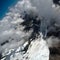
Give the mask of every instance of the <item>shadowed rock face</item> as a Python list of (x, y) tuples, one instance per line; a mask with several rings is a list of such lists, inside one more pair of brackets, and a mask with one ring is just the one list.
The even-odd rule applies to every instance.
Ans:
[(60, 31), (51, 31), (47, 33), (47, 35), (48, 37), (53, 36), (60, 38)]
[[(49, 60), (60, 60), (60, 43), (55, 45), (57, 47), (51, 47), (49, 49), (50, 50), (50, 59)], [(47, 33), (47, 35), (48, 37), (53, 36), (59, 38), (59, 40), (60, 40), (60, 31), (51, 31)], [(54, 42), (53, 43), (54, 44)], [(57, 41), (57, 40), (56, 40)], [(60, 42), (60, 41), (59, 41)]]
[(50, 48), (50, 59), (48, 60), (60, 60), (60, 48), (58, 46), (57, 48), (53, 47), (54, 48)]
[(2, 56), (1, 52), (0, 55), (0, 60), (1, 60)]
[(52, 47), (54, 48), (48, 48), (50, 49), (50, 53), (53, 57), (55, 55), (60, 55), (60, 48), (58, 47), (59, 48)]
[(60, 60), (60, 55), (51, 56), (50, 54), (50, 59), (48, 60)]

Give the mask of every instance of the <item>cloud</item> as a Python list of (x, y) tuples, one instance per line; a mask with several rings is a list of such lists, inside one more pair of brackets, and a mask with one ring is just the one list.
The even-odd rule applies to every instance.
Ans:
[[(57, 21), (56, 22), (57, 26), (60, 26), (60, 17), (59, 19), (60, 15), (59, 12), (60, 14), (59, 9), (53, 8), (52, 7), (52, 3), (53, 5), (52, 0), (45, 0), (47, 1), (43, 0), (21, 0), (23, 1), (18, 1), (16, 5), (11, 8), (10, 8), (8, 13), (6, 13), (6, 15), (0, 22), (0, 31), (1, 35), (0, 36), (0, 42), (1, 40), (0, 44), (1, 43), (7, 40), (8, 38), (8, 41), (10, 37), (12, 39), (13, 37), (15, 41), (19, 40), (17, 41), (22, 40), (23, 40), (23, 44), (25, 41), (24, 42), (25, 37), (30, 35), (31, 32), (26, 33), (22, 31), (24, 27), (19, 25), (19, 23), (23, 21), (23, 18), (22, 20), (21, 15), (23, 15), (23, 12), (26, 11), (28, 13), (32, 10), (38, 13), (39, 16), (44, 17), (43, 21), (42, 19), (42, 25), (41, 29), (46, 28), (46, 26), (49, 26), (50, 29), (52, 26), (50, 22), (51, 20), (52, 22), (52, 18), (57, 18), (53, 20)], [(11, 43), (13, 46), (17, 46), (15, 44)], [(24, 38), (24, 39), (22, 38), (23, 36)], [(10, 45), (9, 43), (8, 45)], [(48, 29), (48, 31), (49, 31), (49, 30)], [(19, 35), (19, 33), (20, 33), (20, 34)], [(5, 35), (4, 36), (4, 34), (5, 34)], [(21, 43), (21, 42), (20, 41), (20, 43)], [(2, 48), (3, 48), (3, 47), (2, 46)], [(4, 46), (4, 48), (5, 48), (5, 47)]]
[[(10, 10), (7, 14), (6, 12), (6, 16), (4, 17), (3, 18), (0, 22), (0, 35), (1, 33), (0, 38), (0, 45), (1, 47), (0, 46), (1, 50), (1, 51), (7, 48), (7, 50), (10, 46), (10, 48), (18, 47), (17, 46), (24, 44), (25, 41), (31, 32), (29, 32), (29, 34), (24, 32), (23, 33), (23, 29), (24, 27), (19, 24), (24, 20), (21, 18), (20, 18), (22, 13), (26, 10), (27, 12), (27, 10), (32, 8), (32, 7), (28, 0), (25, 1), (25, 0), (21, 1), (18, 1), (16, 5), (9, 9)], [(9, 42), (2, 46), (1, 45), (1, 44), (5, 42), (6, 41), (8, 40)], [(25, 39), (25, 40), (24, 40), (24, 39)], [(7, 47), (7, 46), (8, 46), (8, 47)]]

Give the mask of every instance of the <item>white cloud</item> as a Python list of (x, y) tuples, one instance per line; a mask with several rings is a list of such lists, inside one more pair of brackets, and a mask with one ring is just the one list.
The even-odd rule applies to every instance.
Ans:
[[(27, 11), (28, 14), (30, 10), (32, 10), (36, 12), (36, 10), (38, 14), (39, 12), (39, 15), (45, 17), (45, 24), (49, 25), (51, 23), (49, 23), (51, 18), (56, 18), (57, 21), (56, 22), (59, 27), (60, 21), (59, 22), (60, 18), (59, 20), (60, 16), (60, 13), (58, 8), (57, 10), (54, 8), (52, 8), (52, 0), (21, 0), (23, 1), (18, 1), (16, 5), (9, 9), (10, 10), (7, 14), (6, 12), (6, 16), (0, 21), (0, 34), (1, 32), (0, 39), (0, 43), (5, 41), (10, 39), (9, 38), (9, 37), (14, 38), (15, 42), (17, 39), (19, 42), (20, 38), (22, 41), (18, 43), (20, 44), (21, 42), (24, 43), (25, 42), (23, 38), (22, 37), (26, 38), (24, 37), (29, 36), (29, 33), (25, 33), (21, 30), (25, 27), (19, 26), (19, 23), (23, 21), (23, 20), (24, 19), (20, 18), (21, 14), (25, 11)], [(15, 44), (11, 43), (11, 47), (13, 44), (13, 46), (17, 46)], [(16, 26), (18, 29), (15, 30)], [(44, 26), (43, 23), (42, 26)], [(10, 45), (9, 43), (8, 46)], [(20, 31), (19, 32), (19, 30), (20, 30)], [(13, 42), (14, 42), (14, 41), (13, 40)], [(2, 48), (3, 48), (3, 47), (2, 46)], [(5, 48), (5, 47), (4, 46), (4, 48)]]

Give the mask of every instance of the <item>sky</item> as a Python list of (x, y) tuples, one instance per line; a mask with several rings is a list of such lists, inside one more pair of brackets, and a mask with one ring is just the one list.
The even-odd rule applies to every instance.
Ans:
[(18, 0), (0, 0), (0, 19), (2, 19), (5, 15), (7, 11), (8, 13), (9, 7), (10, 7), (14, 5)]

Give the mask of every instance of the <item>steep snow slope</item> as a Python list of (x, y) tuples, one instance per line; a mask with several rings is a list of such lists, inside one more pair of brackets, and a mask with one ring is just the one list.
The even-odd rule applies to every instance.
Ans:
[[(36, 40), (31, 42), (31, 43), (28, 50), (25, 54), (23, 54), (24, 52), (25, 51), (21, 52), (21, 46), (20, 46), (16, 49), (10, 49), (8, 52), (6, 49), (4, 53), (3, 51), (3, 56), (6, 56), (2, 59), (1, 60), (7, 59), (5, 60), (49, 60), (49, 50), (47, 46), (46, 41), (42, 40), (44, 39), (39, 38)], [(27, 43), (26, 41), (25, 45)]]

